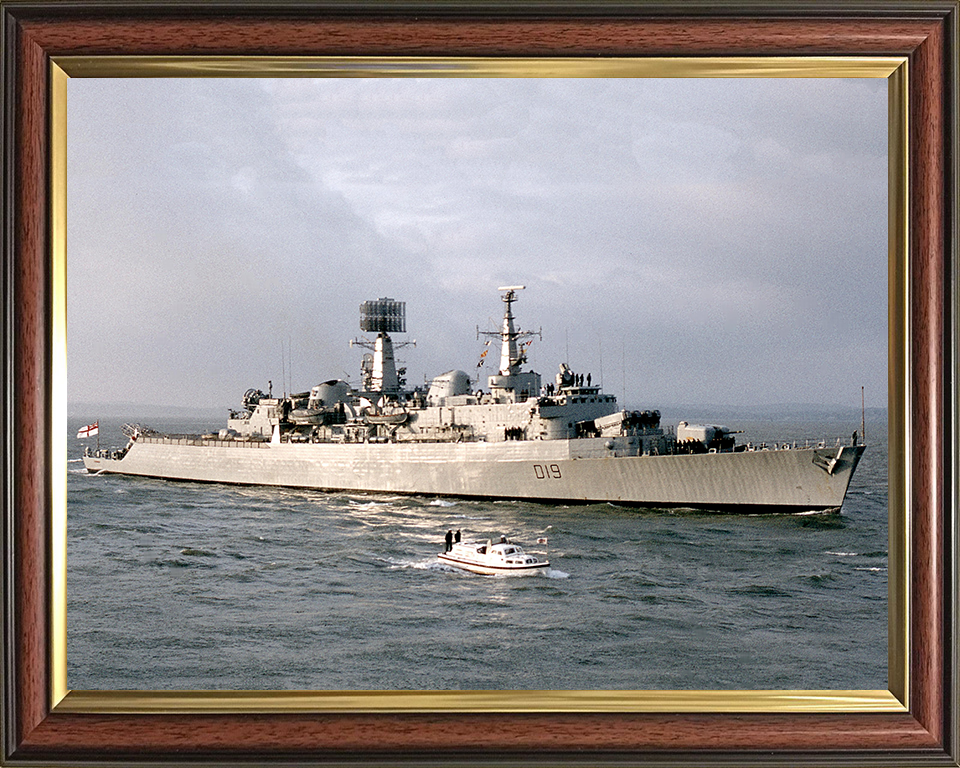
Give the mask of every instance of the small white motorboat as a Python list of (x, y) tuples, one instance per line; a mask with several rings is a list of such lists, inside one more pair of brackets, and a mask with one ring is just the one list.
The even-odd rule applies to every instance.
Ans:
[(488, 539), (486, 542), (460, 542), (453, 544), (450, 551), (438, 554), (438, 559), (443, 563), (473, 572), (485, 575), (505, 574), (516, 575), (535, 573), (549, 567), (549, 563), (525, 552), (521, 546), (504, 540), (494, 545)]

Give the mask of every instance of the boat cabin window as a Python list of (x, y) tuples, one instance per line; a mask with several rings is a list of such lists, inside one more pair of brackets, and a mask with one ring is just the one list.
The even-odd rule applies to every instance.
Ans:
[(480, 546), (477, 550), (479, 554), (486, 554), (486, 546)]
[(507, 555), (514, 554), (516, 551), (516, 549), (512, 547), (504, 549), (504, 554)]

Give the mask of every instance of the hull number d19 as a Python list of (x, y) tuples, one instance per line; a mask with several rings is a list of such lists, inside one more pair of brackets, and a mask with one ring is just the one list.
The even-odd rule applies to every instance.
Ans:
[(561, 471), (558, 464), (543, 465), (539, 464), (533, 464), (536, 479), (557, 479), (561, 478)]

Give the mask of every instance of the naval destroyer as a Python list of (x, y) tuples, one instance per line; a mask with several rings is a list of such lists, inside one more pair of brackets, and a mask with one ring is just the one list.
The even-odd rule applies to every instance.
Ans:
[(865, 446), (856, 433), (850, 441), (801, 445), (788, 441), (757, 445), (736, 443), (736, 432), (723, 425), (680, 422), (674, 427), (662, 427), (659, 410), (622, 410), (614, 396), (562, 363), (554, 380), (544, 383), (539, 373), (526, 369), (530, 333), (517, 328), (512, 309), (522, 285), (499, 288), (505, 309), (501, 329), (485, 334), (499, 339), (500, 365), (483, 390), (463, 370), (451, 370), (411, 389), (396, 362), (392, 334), (406, 332), (405, 302), (385, 298), (362, 303), (360, 329), (377, 337), (350, 342), (371, 350), (362, 357), (360, 386), (333, 378), (304, 392), (280, 397), (251, 388), (243, 396), (243, 408), (231, 412), (226, 428), (204, 435), (161, 434), (137, 425), (124, 425), (129, 442), (123, 449), (86, 450), (83, 462), (90, 473), (114, 473), (175, 480), (293, 487), (324, 490), (563, 502), (598, 502), (658, 508), (684, 508), (724, 512), (795, 512), (839, 510)]

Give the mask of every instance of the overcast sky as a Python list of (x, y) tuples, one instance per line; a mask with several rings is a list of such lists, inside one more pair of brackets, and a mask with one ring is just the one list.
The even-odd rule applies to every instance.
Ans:
[(495, 372), (496, 354), (482, 370), (476, 329), (495, 330), (503, 314), (497, 286), (526, 284), (514, 309), (520, 328), (544, 331), (530, 349), (531, 366), (550, 381), (564, 359), (634, 409), (685, 403), (742, 405), (792, 403), (859, 405), (863, 385), (868, 406), (886, 406), (887, 336), (887, 82), (873, 79), (294, 79), (70, 79), (68, 89), (68, 371), (70, 401), (236, 408), (247, 387), (283, 389), (284, 373), (296, 392), (333, 377), (359, 382), (359, 303), (386, 295), (407, 302), (407, 333), (394, 339), (417, 341), (398, 353), (412, 385), (456, 367), (485, 377)]

